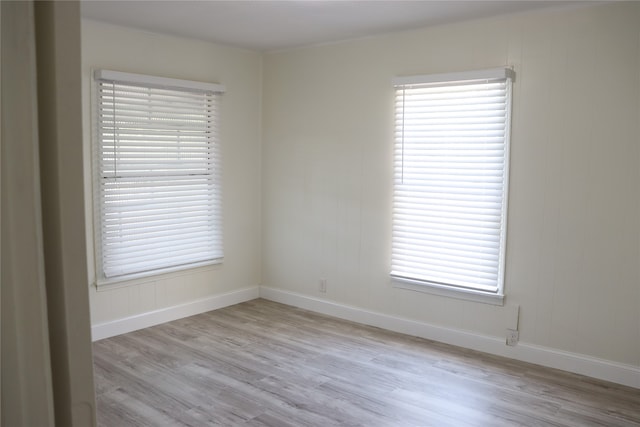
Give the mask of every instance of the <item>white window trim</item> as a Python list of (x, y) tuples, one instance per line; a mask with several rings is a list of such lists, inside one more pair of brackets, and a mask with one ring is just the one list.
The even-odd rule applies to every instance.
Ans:
[(209, 271), (213, 271), (219, 269), (223, 263), (221, 259), (210, 262), (212, 263), (193, 264), (186, 267), (164, 269), (163, 271), (156, 270), (153, 274), (141, 275), (131, 275), (124, 279), (118, 280), (101, 280), (97, 281), (93, 284), (98, 292), (105, 291), (151, 283), (156, 281), (173, 279), (193, 274), (197, 274)]
[(214, 260), (204, 262), (185, 264), (177, 266), (152, 270), (153, 271), (129, 274), (112, 278), (106, 278), (98, 276), (96, 280), (96, 287), (100, 289), (112, 289), (145, 283), (149, 283), (150, 279), (155, 280), (165, 279), (169, 278), (182, 276), (186, 270), (197, 270), (210, 268), (223, 263), (223, 259), (219, 258)]
[(393, 287), (401, 289), (409, 290), (458, 299), (500, 306), (504, 305), (505, 293), (494, 293), (472, 289), (439, 284), (397, 277), (392, 276), (391, 281)]
[(177, 277), (186, 274), (190, 271), (201, 271), (214, 269), (223, 262), (223, 258), (218, 258), (206, 261), (192, 263), (157, 269), (150, 271), (128, 274), (107, 279), (102, 272), (102, 265), (101, 260), (102, 254), (100, 230), (101, 224), (100, 213), (100, 196), (96, 187), (100, 185), (99, 153), (98, 106), (98, 87), (101, 81), (115, 81), (123, 83), (143, 84), (160, 88), (184, 90), (204, 91), (216, 94), (224, 94), (227, 88), (221, 84), (170, 78), (110, 70), (98, 69), (92, 71), (90, 104), (92, 113), (92, 134), (91, 154), (92, 168), (92, 196), (93, 202), (92, 209), (93, 239), (94, 249), (92, 255), (95, 274), (93, 285), (99, 290), (106, 290), (130, 286), (164, 278)]
[(219, 84), (163, 77), (116, 71), (110, 70), (99, 69), (94, 71), (94, 81), (116, 81), (122, 83), (126, 83), (150, 85), (169, 89), (190, 90), (206, 91), (214, 93), (224, 93), (226, 89), (224, 85)]
[(392, 83), (394, 87), (403, 86), (408, 86), (420, 84), (441, 83), (445, 83), (449, 84), (462, 81), (466, 82), (509, 79), (515, 82), (515, 73), (513, 69), (509, 68), (491, 68), (493, 69), (476, 70), (460, 72), (447, 73), (423, 75), (409, 76), (400, 76), (392, 78)]
[(502, 228), (500, 245), (502, 249), (499, 258), (500, 266), (499, 270), (498, 287), (495, 292), (419, 280), (391, 275), (391, 283), (394, 288), (409, 290), (476, 302), (502, 306), (505, 298), (504, 287), (504, 281), (506, 266), (506, 238), (508, 211), (511, 121), (512, 107), (512, 85), (515, 80), (515, 71), (511, 68), (504, 67), (481, 70), (438, 74), (394, 77), (392, 81), (394, 88), (428, 84), (436, 86), (440, 83), (447, 85), (458, 82), (476, 82), (496, 80), (509, 80), (508, 93), (508, 103), (506, 108), (505, 157), (503, 192)]

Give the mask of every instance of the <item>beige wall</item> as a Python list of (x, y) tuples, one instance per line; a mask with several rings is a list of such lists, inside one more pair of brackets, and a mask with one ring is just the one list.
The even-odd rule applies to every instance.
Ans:
[(0, 2), (1, 20), (0, 31), (2, 40), (0, 55), (1, 60), (0, 135), (2, 142), (0, 153), (0, 206), (1, 224), (0, 291), (2, 298), (0, 310), (1, 375), (0, 426), (55, 426), (51, 362), (43, 247), (41, 190), (40, 185), (37, 98), (34, 6), (32, 2)]
[(2, 400), (2, 426), (43, 426), (56, 425), (89, 427), (95, 424), (95, 406), (91, 349), (85, 248), (81, 125), (80, 48), (80, 5), (78, 1), (58, 2), (25, 2), (2, 2), (2, 144), (1, 168), (2, 262)]
[[(225, 84), (227, 91), (221, 100), (221, 135), (223, 160), (224, 261), (221, 265), (162, 276), (153, 279), (139, 280), (132, 286), (102, 291), (90, 290), (92, 321), (94, 325), (192, 301), (214, 295), (259, 285), (261, 272), (261, 223), (260, 166), (261, 158), (260, 135), (261, 57), (259, 53), (220, 46), (194, 40), (154, 34), (90, 21), (82, 21), (82, 55), (85, 163), (90, 164), (89, 156), (91, 141), (90, 75), (92, 67)], [(89, 248), (93, 247), (90, 201), (87, 205)], [(90, 175), (85, 178), (87, 201), (91, 200)], [(94, 281), (93, 254), (90, 249), (90, 281)]]
[[(266, 55), (192, 40), (143, 32), (84, 20), (82, 30), (85, 163), (89, 164), (90, 128), (90, 68), (105, 68), (226, 84), (221, 120), (224, 162), (225, 261), (223, 265), (136, 282), (131, 286), (90, 293), (93, 325), (260, 284), (377, 312), (488, 336), (503, 337), (509, 306), (520, 304), (520, 342), (640, 366), (640, 137), (640, 4), (630, 2), (500, 17)], [(392, 76), (468, 70), (512, 64), (517, 73), (514, 91), (511, 179), (506, 277), (506, 308), (392, 288), (389, 279), (393, 132), (391, 80)], [(319, 278), (328, 278), (327, 294), (318, 293)], [(90, 283), (94, 279), (90, 260)]]
[[(507, 65), (515, 66), (510, 194), (505, 291), (508, 305), (521, 304), (520, 341), (636, 366), (640, 365), (640, 193), (639, 111), (640, 91), (640, 3), (632, 2), (503, 17), (265, 55), (263, 69), (263, 285), (409, 319), (490, 336), (504, 337), (506, 308), (393, 288), (389, 281), (391, 216), (393, 113), (391, 80), (393, 76), (470, 70)], [(317, 292), (320, 277), (328, 278), (327, 294)]]
[(86, 279), (87, 275), (86, 239), (84, 231), (83, 164), (82, 115), (80, 3), (69, 1), (65, 2), (34, 2), (36, 30), (38, 109), (38, 122), (42, 200), (43, 245), (53, 384), (55, 424), (67, 426), (95, 426), (95, 407), (89, 301)]

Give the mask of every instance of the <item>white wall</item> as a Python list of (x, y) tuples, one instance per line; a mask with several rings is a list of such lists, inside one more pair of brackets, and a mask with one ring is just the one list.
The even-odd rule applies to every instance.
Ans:
[[(92, 324), (96, 325), (217, 295), (259, 285), (261, 274), (261, 199), (260, 190), (261, 158), (260, 135), (261, 57), (258, 53), (239, 49), (223, 47), (199, 41), (155, 34), (84, 20), (82, 24), (82, 54), (85, 164), (90, 166), (91, 134), (90, 77), (91, 69), (101, 68), (225, 84), (227, 90), (221, 101), (221, 136), (223, 161), (224, 262), (220, 265), (136, 281), (133, 286), (100, 291), (92, 287), (90, 292)], [(90, 201), (87, 205), (89, 248), (93, 247)], [(85, 179), (87, 200), (91, 201), (90, 176)], [(93, 254), (90, 249), (90, 280), (94, 281)]]
[[(506, 276), (507, 305), (520, 304), (521, 342), (640, 367), (640, 150), (640, 106), (640, 3), (631, 2), (486, 19), (361, 40), (269, 54), (264, 57), (263, 88), (263, 282), (264, 286), (481, 335), (504, 337), (506, 308), (392, 288), (389, 278), (391, 219), (393, 121), (391, 77), (395, 76), (470, 70), (507, 65), (516, 67), (514, 97)], [(318, 293), (319, 278), (328, 278), (327, 294)]]

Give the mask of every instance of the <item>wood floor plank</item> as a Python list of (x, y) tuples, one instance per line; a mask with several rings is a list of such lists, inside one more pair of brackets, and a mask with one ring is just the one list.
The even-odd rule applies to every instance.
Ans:
[(106, 427), (146, 426), (310, 426), (422, 427), (427, 426), (547, 426), (570, 427), (597, 426), (640, 427), (640, 390), (585, 377), (374, 328), (260, 299), (99, 341), (94, 344), (94, 363), (99, 426)]

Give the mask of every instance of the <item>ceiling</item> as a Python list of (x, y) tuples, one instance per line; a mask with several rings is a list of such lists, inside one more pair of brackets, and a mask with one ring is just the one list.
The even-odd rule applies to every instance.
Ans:
[(339, 41), (416, 28), (502, 14), (514, 13), (549, 7), (559, 7), (582, 2), (570, 1), (528, 1), (522, 0), (500, 1), (426, 1), (382, 0), (372, 1), (328, 0), (268, 1), (155, 1), (81, 0), (82, 17), (145, 30), (199, 39), (265, 52)]

